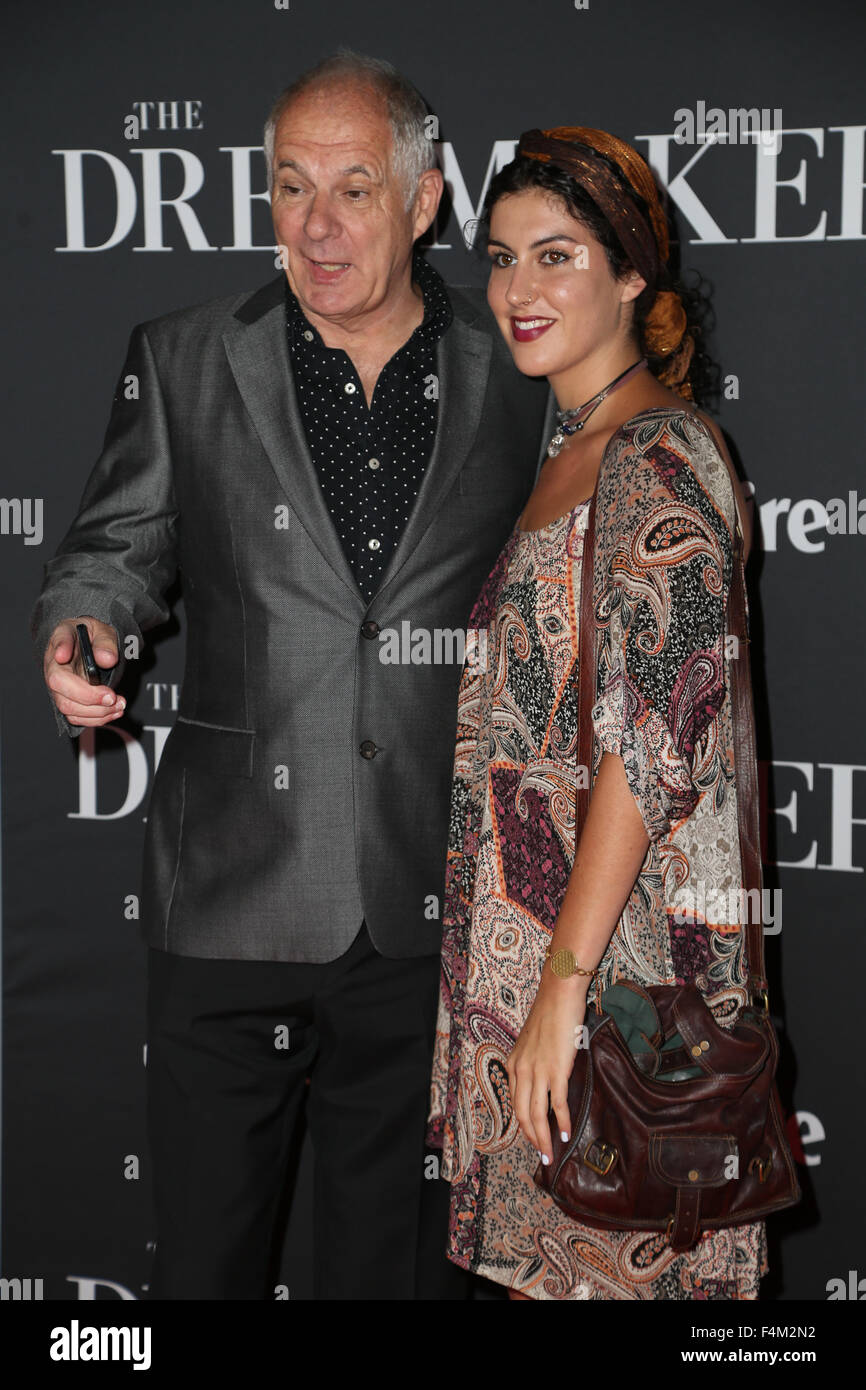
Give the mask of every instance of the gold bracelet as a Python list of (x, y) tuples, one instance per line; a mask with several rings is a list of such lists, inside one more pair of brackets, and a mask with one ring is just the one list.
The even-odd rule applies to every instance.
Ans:
[(591, 978), (597, 974), (597, 969), (585, 969), (578, 966), (573, 952), (569, 949), (565, 948), (553, 951), (548, 947), (545, 952), (544, 960), (550, 962), (551, 969), (557, 977), (565, 979), (577, 974)]

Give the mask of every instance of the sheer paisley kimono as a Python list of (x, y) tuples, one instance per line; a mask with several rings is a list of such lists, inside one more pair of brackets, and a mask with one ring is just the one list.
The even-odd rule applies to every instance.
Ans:
[[(665, 1234), (594, 1229), (573, 1221), (532, 1181), (538, 1155), (517, 1128), (505, 1063), (528, 1015), (573, 863), (577, 778), (577, 666), (581, 570), (587, 503), (537, 531), (513, 529), (473, 609), (460, 688), (447, 863), (440, 995), (427, 1142), (441, 1151), (441, 1174), (451, 1185), (447, 1257), (459, 1265), (537, 1299), (755, 1299), (767, 1264), (764, 1222), (708, 1233), (688, 1252), (672, 1252)], [(651, 984), (696, 981), (721, 1025), (730, 1027), (748, 1000), (732, 725), (726, 662), (736, 656), (725, 637), (726, 601), (731, 581), (736, 505), (730, 475), (709, 430), (692, 411), (664, 408), (643, 411), (618, 429), (607, 444), (599, 475), (593, 574), (596, 662), (593, 715), (596, 771), (603, 750), (619, 755), (649, 838), (648, 854), (589, 991), (589, 1008), (601, 989), (620, 977)]]

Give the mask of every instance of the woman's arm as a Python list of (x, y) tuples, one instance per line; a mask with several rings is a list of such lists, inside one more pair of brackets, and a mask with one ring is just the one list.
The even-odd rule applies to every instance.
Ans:
[[(572, 949), (579, 967), (594, 969), (602, 958), (646, 856), (649, 841), (640, 812), (628, 784), (622, 760), (617, 754), (603, 753), (581, 837), (551, 942), (551, 950)], [(549, 1103), (553, 1108), (562, 1135), (571, 1135), (566, 1092), (577, 1049), (578, 1030), (584, 1021), (589, 977), (575, 975), (563, 981), (544, 963), (533, 1007), (506, 1063), (516, 1117), (525, 1135), (544, 1158), (552, 1155), (548, 1116)]]
[(743, 531), (743, 563), (747, 561), (751, 547), (754, 524), (755, 499), (753, 494), (747, 496), (744, 492), (719, 425), (703, 411), (697, 411), (698, 418), (704, 422), (711, 432), (730, 475)]
[[(699, 782), (694, 772), (725, 702), (725, 611), (733, 558), (731, 513), (710, 490), (712, 472), (696, 455), (693, 440), (675, 420), (639, 448), (627, 437), (599, 475), (595, 540), (595, 574), (604, 578), (595, 611), (604, 613), (604, 639), (598, 663), (598, 690), (591, 716), (603, 753), (574, 863), (551, 942), (553, 949), (571, 948), (581, 968), (598, 966), (642, 867), (650, 843), (671, 835), (676, 824), (690, 816), (703, 796), (715, 796), (724, 771), (718, 770), (715, 789), (704, 766)], [(559, 980), (547, 964), (542, 968), (536, 999), (507, 1064), (515, 1113), (523, 1132), (543, 1156), (551, 1157), (548, 1096), (561, 1132), (568, 1134), (567, 1088), (586, 1008), (587, 976)]]

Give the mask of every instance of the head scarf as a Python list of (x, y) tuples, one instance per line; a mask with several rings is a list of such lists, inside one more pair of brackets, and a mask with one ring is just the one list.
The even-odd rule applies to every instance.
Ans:
[[(585, 191), (614, 230), (631, 264), (652, 290), (667, 267), (670, 246), (666, 218), (651, 170), (640, 154), (630, 146), (607, 132), (581, 127), (558, 127), (545, 130), (533, 129), (521, 135), (516, 154), (548, 162), (563, 170)], [(674, 290), (657, 290), (645, 320), (644, 339), (650, 355), (667, 359), (657, 378), (686, 399), (693, 399), (687, 376), (695, 344), (687, 328), (687, 316), (680, 296)], [(649, 223), (628, 193), (635, 190), (643, 199), (649, 212)], [(599, 154), (612, 162), (623, 176), (624, 188)]]

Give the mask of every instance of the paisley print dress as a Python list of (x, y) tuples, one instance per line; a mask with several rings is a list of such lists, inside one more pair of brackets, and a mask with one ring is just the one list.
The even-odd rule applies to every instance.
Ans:
[[(768, 1262), (763, 1221), (706, 1234), (690, 1251), (674, 1253), (663, 1233), (602, 1231), (571, 1221), (532, 1180), (538, 1157), (516, 1124), (504, 1065), (528, 1015), (573, 863), (577, 774), (577, 664), (581, 566), (588, 502), (537, 532), (512, 531), (473, 609), (460, 688), (448, 848), (440, 997), (427, 1143), (441, 1149), (441, 1175), (451, 1183), (448, 1257), (458, 1265), (538, 1299), (755, 1299)], [(747, 1001), (745, 939), (739, 918), (741, 875), (727, 661), (725, 611), (731, 576), (736, 505), (728, 470), (704, 422), (687, 411), (646, 410), (620, 428), (607, 444), (599, 475), (593, 574), (596, 654), (595, 770), (603, 750), (620, 755), (650, 841), (645, 862), (590, 988), (589, 1001), (618, 977), (651, 984), (696, 981), (721, 1025), (730, 1027)]]

